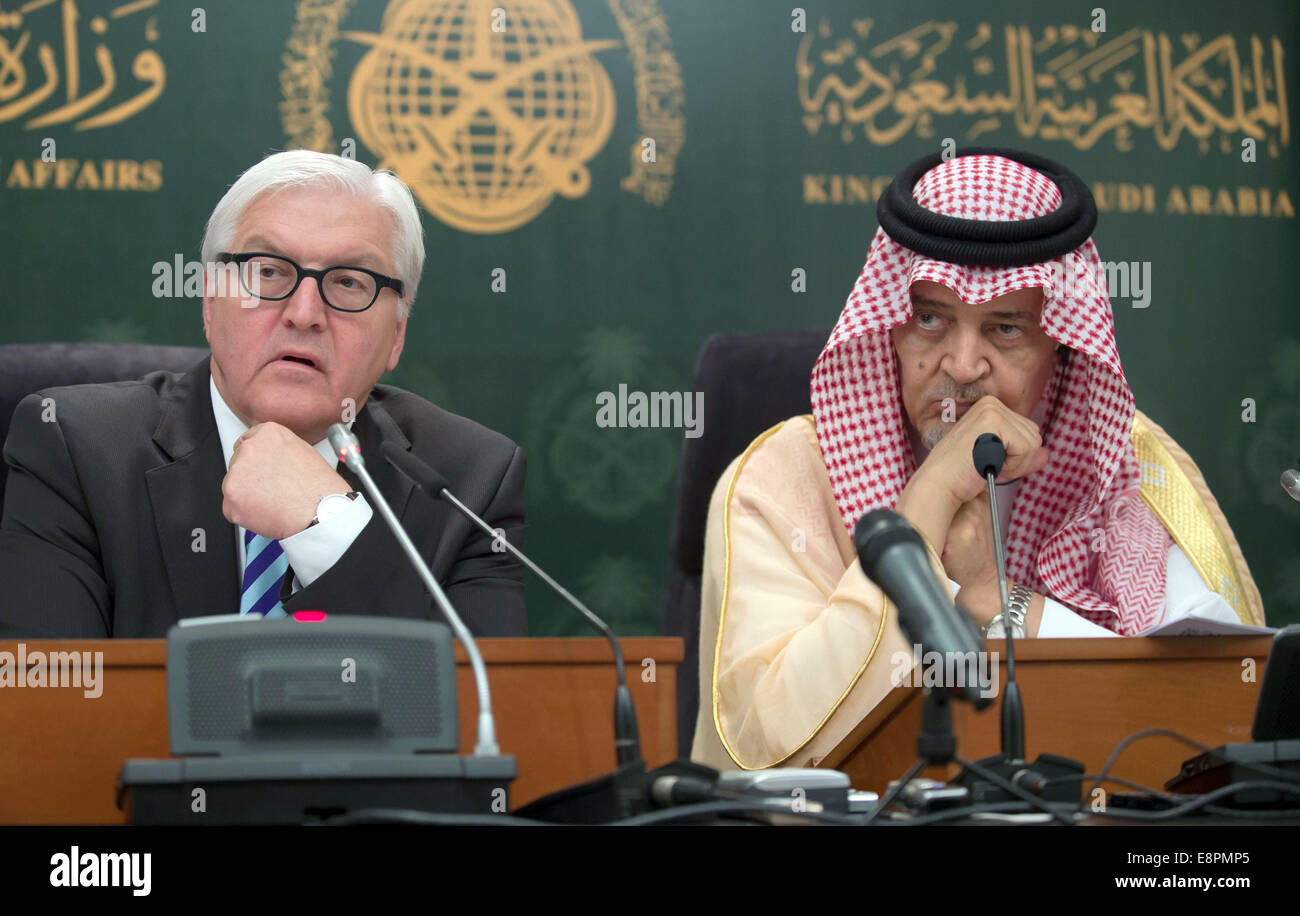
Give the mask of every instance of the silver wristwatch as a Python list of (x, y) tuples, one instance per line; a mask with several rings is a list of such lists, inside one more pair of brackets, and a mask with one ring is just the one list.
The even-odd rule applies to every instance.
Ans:
[[(1027, 635), (1026, 622), (1027, 611), (1032, 598), (1032, 593), (1027, 587), (1016, 583), (1009, 592), (1006, 616), (1010, 619), (1015, 637), (1022, 638)], [(999, 613), (985, 626), (980, 629), (985, 637), (1005, 637), (1005, 622), (1003, 613)]]
[(336, 493), (327, 495), (320, 500), (317, 507), (317, 513), (307, 527), (312, 527), (324, 521), (345, 507), (348, 501), (355, 501), (359, 496), (358, 491), (351, 491), (345, 494)]

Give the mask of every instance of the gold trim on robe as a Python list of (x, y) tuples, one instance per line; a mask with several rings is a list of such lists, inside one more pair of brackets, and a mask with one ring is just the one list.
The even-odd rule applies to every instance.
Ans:
[[(713, 752), (723, 751), (732, 765), (744, 769), (760, 769), (786, 764), (803, 750), (809, 759), (799, 764), (812, 763), (829, 749), (825, 744), (827, 725), (839, 712), (844, 720), (836, 728), (854, 724), (891, 689), (892, 670), (884, 666), (888, 662), (898, 669), (897, 655), (905, 646), (910, 671), (913, 650), (899, 628), (891, 602), (859, 570), (850, 539), (840, 520), (815, 440), (815, 428), (811, 414), (778, 423), (757, 437), (724, 475), (715, 492), (715, 501), (721, 497), (722, 580), (707, 695), (711, 701), (709, 721), (699, 716), (697, 730), (708, 722), (719, 744)], [(832, 692), (828, 710), (806, 732), (780, 742), (781, 752), (760, 757), (740, 751), (723, 726), (720, 683), (727, 613), (732, 591), (732, 510), (737, 501), (736, 487), (754, 452), (780, 432), (788, 449), (793, 441), (804, 441), (798, 451), (807, 466), (799, 470), (814, 472), (818, 491), (799, 503), (810, 515), (832, 521), (823, 532), (808, 532), (824, 546), (834, 545), (841, 582), (831, 588), (848, 614), (857, 615), (859, 607), (866, 610), (868, 618), (875, 617), (873, 634), (862, 658)], [(852, 708), (845, 705), (869, 669), (874, 672)], [(936, 575), (944, 573), (939, 557), (927, 540), (926, 545)], [(859, 622), (871, 627), (872, 621), (858, 618)], [(709, 765), (718, 765), (727, 761), (713, 760)], [(822, 685), (825, 672), (817, 673)], [(702, 588), (702, 600), (708, 599)], [(709, 648), (702, 642), (702, 652)]]
[[(810, 415), (785, 420), (760, 434), (722, 475), (711, 497), (701, 586), (700, 677), (701, 699), (691, 759), (718, 768), (760, 769), (782, 765), (815, 766), (895, 687), (895, 676), (908, 674), (913, 651), (883, 593), (860, 572), (850, 536), (841, 521)], [(1131, 434), (1141, 470), (1141, 494), (1210, 589), (1222, 595), (1246, 623), (1264, 624), (1261, 600), (1232, 532), (1193, 461), (1154, 422), (1137, 412)], [(944, 570), (932, 544), (926, 543), (937, 575)], [(736, 616), (743, 599), (744, 625)]]
[(1231, 529), (1196, 465), (1181, 447), (1161, 428), (1140, 412), (1135, 412), (1131, 437), (1141, 470), (1141, 496), (1191, 562), (1207, 588), (1221, 595), (1246, 625), (1265, 625), (1261, 598)]
[[(712, 701), (714, 725), (724, 748), (735, 764), (742, 769), (760, 769), (779, 766), (803, 748), (822, 729), (856, 684), (874, 656), (889, 617), (890, 602), (882, 596), (881, 623), (870, 652), (832, 707), (808, 735), (784, 756), (767, 763), (747, 764), (741, 760), (729, 742), (720, 722), (717, 672), (721, 653), (729, 592), (731, 568), (730, 524), (731, 502), (739, 476), (751, 452), (765, 440), (784, 426), (786, 421), (782, 421), (758, 436), (742, 453), (728, 484), (724, 509), (723, 535), (725, 552), (722, 602), (719, 614), (718, 635), (714, 650), (714, 676), (712, 680)], [(809, 414), (806, 419), (813, 420)]]

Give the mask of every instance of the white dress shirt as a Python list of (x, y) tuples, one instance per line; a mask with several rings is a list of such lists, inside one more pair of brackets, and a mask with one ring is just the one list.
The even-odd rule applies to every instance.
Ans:
[[(339, 560), (374, 515), (363, 493), (321, 522), (279, 541), (293, 573), (292, 589), (294, 593), (311, 584)], [(230, 463), (234, 442), (249, 428), (232, 411), (219, 393), (214, 380), (210, 379), (211, 400), (227, 469)], [(314, 444), (316, 451), (322, 455), (332, 469), (337, 469), (338, 458), (326, 438)], [(237, 546), (238, 574), (242, 583), (245, 562), (244, 529), (237, 526), (236, 536)]]

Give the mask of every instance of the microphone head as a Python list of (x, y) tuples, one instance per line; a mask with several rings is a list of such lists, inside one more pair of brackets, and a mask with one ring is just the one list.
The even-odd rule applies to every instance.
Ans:
[(1288, 494), (1298, 501), (1300, 501), (1300, 471), (1293, 469), (1287, 469), (1281, 476), (1281, 484)]
[(401, 448), (391, 441), (386, 441), (380, 446), (385, 458), (395, 467), (429, 495), (436, 499), (440, 497), (444, 489), (450, 489), (446, 479), (432, 467), (410, 452)]
[(972, 457), (975, 468), (981, 477), (986, 477), (991, 473), (996, 478), (1001, 472), (1006, 456), (1004, 444), (999, 437), (991, 433), (983, 433), (976, 439), (972, 452)]
[(354, 472), (365, 465), (360, 453), (359, 440), (343, 423), (336, 423), (329, 427), (327, 435), (331, 446), (344, 464)]
[(914, 543), (924, 551), (924, 541), (912, 525), (898, 513), (888, 509), (875, 509), (865, 514), (859, 519), (854, 531), (854, 545), (864, 572), (870, 577), (881, 554), (889, 547), (902, 541)]

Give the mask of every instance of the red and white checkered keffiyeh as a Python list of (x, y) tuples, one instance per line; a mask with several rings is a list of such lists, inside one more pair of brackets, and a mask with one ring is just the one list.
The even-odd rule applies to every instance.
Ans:
[[(811, 401), (822, 453), (841, 515), (851, 534), (858, 519), (872, 508), (893, 508), (916, 467), (900, 396), (897, 362), (889, 331), (912, 318), (910, 287), (917, 280), (930, 280), (953, 290), (964, 302), (978, 304), (1026, 287), (1045, 289), (1040, 325), (1048, 336), (1074, 350), (1060, 393), (1060, 373), (1054, 374), (1043, 395), (1044, 408), (1060, 397), (1045, 442), (1051, 462), (1021, 483), (1012, 510), (1006, 549), (1007, 576), (1121, 634), (1130, 636), (1162, 620), (1169, 534), (1139, 496), (1140, 470), (1129, 435), (1136, 406), (1117, 354), (1112, 313), (1096, 248), (1091, 239), (1056, 262), (1005, 268), (968, 267), (930, 259), (903, 247), (877, 229), (864, 267), (811, 376)], [(1000, 155), (956, 156), (923, 174), (912, 195), (923, 208), (960, 218), (984, 220), (1023, 220), (1053, 212), (1062, 201), (1058, 187), (1041, 173)]]

